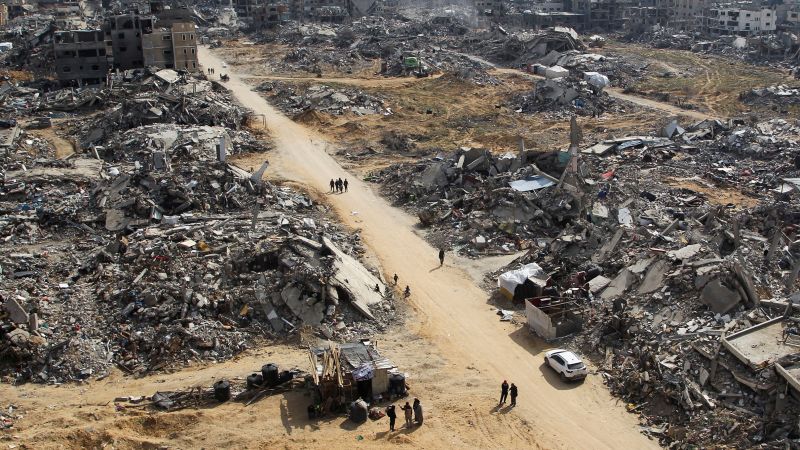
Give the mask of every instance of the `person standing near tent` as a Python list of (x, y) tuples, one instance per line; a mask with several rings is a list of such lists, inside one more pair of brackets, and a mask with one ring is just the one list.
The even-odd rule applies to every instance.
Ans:
[(389, 405), (386, 409), (386, 415), (389, 417), (390, 431), (395, 431), (396, 414), (395, 405)]
[(411, 428), (413, 426), (412, 417), (413, 407), (408, 403), (410, 402), (406, 402), (404, 406), (401, 408), (404, 412), (405, 421), (406, 423), (405, 424), (407, 428)]

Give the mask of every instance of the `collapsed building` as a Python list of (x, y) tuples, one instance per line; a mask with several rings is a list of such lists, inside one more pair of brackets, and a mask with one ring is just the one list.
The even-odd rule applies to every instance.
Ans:
[(368, 269), (358, 260), (364, 249), (357, 234), (342, 232), (325, 209), (302, 192), (261, 181), (270, 164), (241, 168), (228, 164), (228, 156), (247, 153), (262, 154), (269, 149), (260, 138), (241, 128), (249, 113), (236, 105), (220, 85), (198, 76), (168, 70), (122, 75), (108, 89), (56, 90), (44, 94), (36, 89), (14, 86), (12, 92), (28, 101), (6, 103), (20, 115), (35, 115), (40, 109), (69, 111), (78, 118), (58, 127), (74, 154), (59, 160), (51, 143), (34, 135), (32, 127), (13, 126), (3, 137), (3, 182), (0, 188), (0, 233), (5, 237), (0, 280), (0, 371), (21, 381), (60, 382), (102, 377), (113, 365), (130, 374), (141, 374), (200, 360), (225, 360), (262, 341), (311, 332), (329, 340), (349, 340), (384, 330), (395, 311), (392, 295), (374, 269)]

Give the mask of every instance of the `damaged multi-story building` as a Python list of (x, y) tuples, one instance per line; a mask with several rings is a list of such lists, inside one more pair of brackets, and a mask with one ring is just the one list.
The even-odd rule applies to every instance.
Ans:
[(110, 67), (104, 32), (99, 30), (80, 30), (55, 32), (54, 37), (54, 49), (55, 71), (60, 81), (65, 84), (90, 85), (103, 83)]
[(168, 27), (155, 27), (150, 32), (143, 35), (142, 42), (144, 65), (149, 67), (153, 66), (176, 69), (183, 69), (195, 72), (198, 66), (196, 39), (194, 24), (185, 22), (177, 22)]
[(57, 33), (54, 43), (54, 52), (56, 72), (60, 81), (69, 84), (95, 84), (103, 81), (108, 70), (124, 70), (154, 66), (159, 68), (180, 69), (195, 71), (198, 66), (195, 25), (189, 12), (177, 10), (158, 10), (158, 15), (142, 15), (135, 13), (111, 16), (106, 19), (102, 30), (77, 30)]
[(714, 3), (710, 0), (674, 0), (674, 5), (671, 11), (669, 19), (669, 25), (682, 30), (697, 30), (701, 25), (701, 18), (704, 17), (706, 10)]
[(750, 36), (774, 32), (777, 28), (777, 16), (776, 9), (754, 3), (750, 4), (724, 4), (711, 7), (705, 16), (700, 30), (705, 34), (714, 35)]
[(637, 4), (632, 0), (571, 0), (569, 8), (571, 12), (581, 15), (582, 20), (582, 24), (581, 28), (585, 30), (621, 30), (624, 26), (625, 21), (624, 16), (624, 10)]
[(630, 30), (638, 30), (656, 25), (666, 26), (669, 22), (675, 10), (675, 4), (676, 0), (639, 0), (638, 3), (628, 6), (623, 9), (623, 19), (626, 28)]

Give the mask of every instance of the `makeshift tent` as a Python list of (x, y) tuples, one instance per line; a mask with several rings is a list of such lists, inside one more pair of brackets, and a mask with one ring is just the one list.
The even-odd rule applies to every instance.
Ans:
[(547, 284), (548, 276), (538, 264), (534, 263), (530, 263), (518, 269), (501, 274), (498, 279), (498, 286), (502, 294), (511, 300), (518, 301), (533, 297), (541, 296), (543, 289)]

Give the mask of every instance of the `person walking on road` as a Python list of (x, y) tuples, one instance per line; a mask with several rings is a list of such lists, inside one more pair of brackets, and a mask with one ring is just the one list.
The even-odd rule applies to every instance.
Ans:
[(417, 398), (415, 398), (413, 404), (414, 419), (419, 427), (423, 424), (423, 408), (422, 408), (420, 400)]
[(508, 394), (509, 389), (509, 385), (505, 379), (501, 385), (501, 395), (499, 405), (503, 405), (506, 402)]
[(404, 406), (401, 409), (404, 411), (405, 423), (406, 428), (410, 428), (413, 426), (412, 417), (413, 408), (412, 407), (407, 401)]
[(411, 293), (410, 291), (410, 287), (407, 285), (404, 292), (404, 297), (407, 298), (409, 297)]
[(444, 265), (443, 264), (445, 254), (445, 252), (444, 248), (440, 248), (439, 251), (438, 258), (439, 256), (440, 266)]
[(393, 277), (395, 287), (396, 285), (397, 287), (398, 282), (398, 278), (399, 278), (397, 274), (395, 273)]
[(518, 395), (518, 390), (517, 386), (513, 383), (511, 383), (509, 391), (511, 400), (510, 406), (512, 407), (516, 406), (516, 399)]
[(330, 183), (330, 192), (334, 192), (335, 188), (335, 183), (334, 179), (331, 179), (329, 185)]
[(387, 415), (389, 419), (390, 431), (395, 431), (396, 413), (395, 409), (395, 405), (389, 405), (386, 409), (386, 415)]
[(344, 192), (347, 192), (348, 190), (348, 186), (349, 184), (347, 179), (346, 178), (343, 182)]

